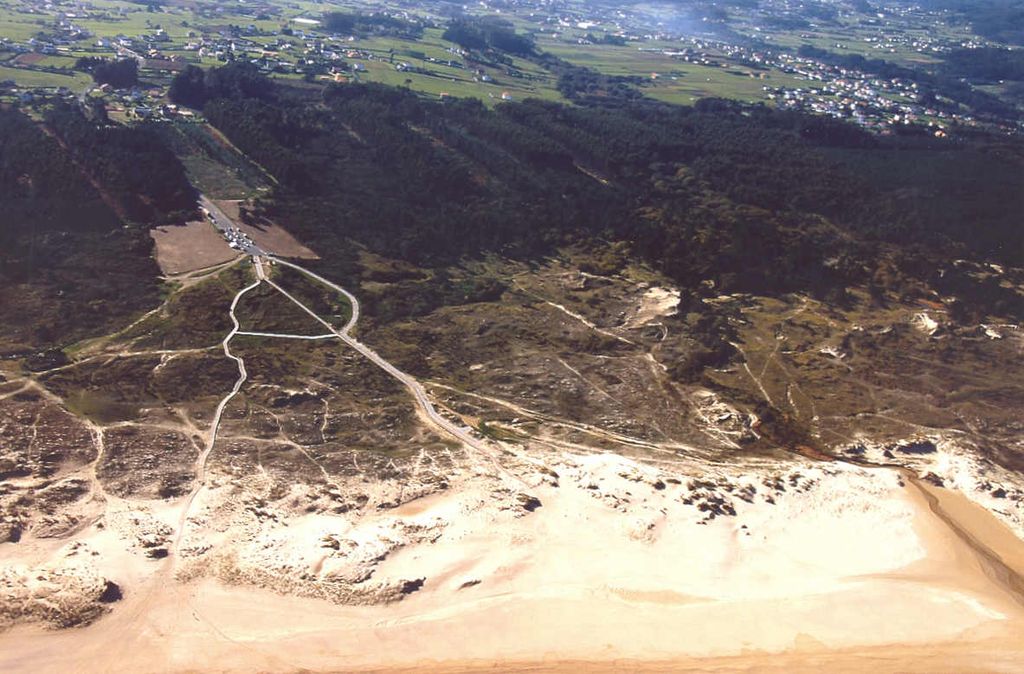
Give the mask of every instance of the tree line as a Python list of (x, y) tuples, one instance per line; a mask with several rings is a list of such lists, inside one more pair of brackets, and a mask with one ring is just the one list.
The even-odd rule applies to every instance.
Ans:
[(90, 73), (94, 81), (98, 84), (107, 84), (118, 89), (130, 88), (138, 84), (138, 62), (133, 58), (112, 60), (96, 57), (80, 57), (75, 64), (75, 69)]
[(468, 50), (484, 51), (491, 50), (522, 56), (529, 56), (535, 54), (535, 46), (531, 36), (516, 33), (513, 25), (508, 21), (492, 15), (474, 18), (465, 17), (453, 19), (443, 34), (443, 39), (453, 42)]
[(336, 11), (323, 14), (323, 27), (327, 32), (342, 35), (354, 35), (364, 37), (375, 35), (415, 39), (423, 35), (423, 25), (418, 22), (409, 21), (379, 12), (374, 13), (344, 12)]

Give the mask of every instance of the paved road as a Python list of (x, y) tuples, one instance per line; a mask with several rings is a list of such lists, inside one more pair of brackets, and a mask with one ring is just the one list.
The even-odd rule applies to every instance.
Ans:
[(399, 381), (412, 393), (418, 405), (431, 422), (437, 427), (472, 448), (486, 455), (500, 472), (519, 482), (523, 481), (501, 467), (494, 457), (492, 449), (473, 435), (469, 428), (457, 425), (439, 413), (430, 400), (425, 389), (416, 379), (400, 370), (370, 348), (353, 337), (349, 333), (359, 318), (359, 303), (356, 297), (343, 288), (317, 274), (295, 264), (272, 256), (267, 256), (275, 263), (292, 268), (320, 282), (342, 294), (349, 300), (352, 306), (352, 316), (342, 329), (336, 329), (297, 299), (272, 281), (266, 281), (316, 320), (325, 326), (341, 340)]
[(351, 293), (342, 287), (315, 273), (297, 265), (271, 255), (266, 256), (275, 263), (284, 266), (292, 268), (324, 284), (345, 296), (351, 304), (352, 312), (350, 319), (340, 331), (347, 335), (357, 322), (360, 316), (360, 305), (358, 299)]

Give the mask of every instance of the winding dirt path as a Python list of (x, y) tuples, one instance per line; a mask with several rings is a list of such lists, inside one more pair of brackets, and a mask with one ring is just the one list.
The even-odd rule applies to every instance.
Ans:
[(177, 559), (186, 522), (195, 499), (206, 485), (206, 464), (215, 444), (223, 411), (232, 398), (237, 394), (247, 379), (247, 374), (243, 359), (231, 353), (229, 346), (230, 341), (239, 331), (240, 325), (235, 312), (240, 299), (247, 293), (259, 286), (262, 281), (258, 277), (256, 281), (242, 289), (236, 294), (228, 312), (234, 326), (221, 343), (224, 355), (237, 363), (239, 374), (231, 391), (221, 400), (216, 409), (211, 423), (206, 445), (197, 458), (195, 464), (195, 484), (184, 504), (180, 515), (172, 548), (173, 554)]

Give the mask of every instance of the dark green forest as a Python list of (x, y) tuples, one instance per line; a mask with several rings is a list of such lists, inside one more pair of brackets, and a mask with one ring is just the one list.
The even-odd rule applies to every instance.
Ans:
[(475, 18), (461, 18), (453, 20), (443, 34), (443, 39), (453, 42), (468, 50), (486, 51), (491, 50), (524, 56), (534, 55), (535, 47), (531, 37), (515, 33), (513, 24), (494, 15)]
[(167, 148), (158, 135), (144, 125), (132, 127), (98, 124), (85, 118), (78, 108), (59, 103), (46, 113), (46, 123), (78, 164), (91, 178), (98, 182), (128, 220), (143, 224), (155, 225), (180, 222), (196, 208), (196, 195), (178, 158)]
[[(950, 265), (951, 259), (991, 260), (1017, 266), (1024, 260), (1024, 147), (1018, 138), (961, 129), (943, 141), (920, 134), (880, 137), (838, 120), (713, 99), (688, 107), (670, 106), (629, 94), (632, 83), (601, 81), (567, 70), (579, 104), (567, 105), (531, 100), (488, 108), (474, 99), (427, 100), (405, 89), (373, 85), (331, 85), (322, 89), (269, 81), (248, 65), (236, 64), (204, 72), (191, 68), (176, 77), (172, 90), (194, 105), (239, 148), (273, 175), (279, 184), (246, 214), (279, 221), (325, 256), (320, 266), (340, 280), (357, 281), (356, 245), (433, 269), (492, 252), (531, 261), (569, 245), (595, 250), (593, 272), (610, 273), (632, 255), (644, 260), (692, 292), (810, 293), (840, 305), (851, 300), (848, 289), (866, 287), (877, 302), (888, 294), (914, 300), (932, 289), (960, 298), (955, 313), (967, 321), (990, 315), (1024, 317), (1019, 295), (995, 282), (982, 282)], [(13, 109), (0, 110), (0, 196), (6, 213), (0, 233), (0, 273), (5, 288), (23, 288), (3, 297), (5, 315), (18, 315), (5, 332), (8, 345), (57, 343), (148, 305), (158, 296), (148, 227), (193, 216), (196, 195), (164, 137), (148, 124), (124, 127), (87, 119), (76, 107), (58, 103), (49, 109), (41, 126)], [(491, 296), (496, 289), (450, 287), (424, 302), (444, 302), (449, 294)], [(624, 255), (604, 256), (599, 250), (612, 244)]]
[(356, 35), (360, 36), (383, 35), (405, 38), (414, 39), (422, 35), (423, 28), (421, 24), (409, 21), (381, 13), (328, 12), (323, 15), (323, 27), (327, 32), (342, 35)]
[[(4, 318), (0, 339), (0, 353), (15, 353), (41, 346), (65, 344), (104, 329), (113, 320), (119, 320), (152, 306), (159, 300), (158, 270), (151, 256), (152, 242), (145, 227), (125, 225), (112, 204), (107, 202), (61, 143), (18, 111), (0, 108), (0, 202), (3, 208), (0, 230), (0, 313)], [(133, 160), (127, 153), (120, 159), (127, 168)]]
[[(315, 98), (266, 82), (257, 95), (237, 94), (210, 99), (205, 110), (210, 121), (281, 181), (272, 198), (259, 202), (256, 214), (278, 219), (330, 257), (337, 273), (345, 275), (349, 239), (384, 254), (435, 267), (488, 251), (526, 258), (549, 253), (560, 245), (590, 241), (626, 241), (638, 255), (688, 288), (710, 279), (719, 290), (770, 293), (806, 291), (841, 302), (848, 287), (882, 282), (898, 292), (932, 280), (938, 262), (961, 256), (1020, 264), (1024, 242), (1021, 144), (1015, 139), (984, 136), (942, 141), (919, 136), (881, 138), (838, 121), (717, 100), (703, 100), (694, 107), (669, 106), (642, 100), (614, 99), (607, 104), (573, 107), (537, 101), (500, 105), (491, 111), (475, 100), (427, 101), (405, 90), (372, 85), (330, 86)], [(974, 311), (1022, 312), (1015, 295), (995, 292)], [(886, 269), (903, 269), (907, 279), (881, 279), (882, 260)]]
[(115, 88), (128, 88), (138, 84), (138, 62), (134, 59), (125, 59), (115, 60), (93, 57), (82, 57), (77, 59), (75, 65), (76, 69), (91, 73), (94, 81), (98, 84), (108, 84)]
[(560, 93), (569, 100), (581, 104), (604, 104), (611, 100), (634, 100), (642, 98), (643, 94), (638, 87), (643, 81), (639, 76), (616, 76), (603, 74), (593, 69), (576, 65), (549, 53), (544, 53), (535, 58), (538, 63), (557, 76), (557, 87)]

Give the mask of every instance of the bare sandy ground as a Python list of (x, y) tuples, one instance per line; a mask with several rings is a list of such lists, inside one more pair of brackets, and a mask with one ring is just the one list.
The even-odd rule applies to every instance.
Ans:
[(239, 216), (239, 208), (240, 202), (236, 200), (215, 200), (216, 205), (244, 232), (263, 250), (280, 256), (299, 259), (319, 259), (318, 255), (302, 244), (289, 232), (275, 223), (266, 223), (256, 226), (244, 224)]
[[(680, 501), (686, 485), (658, 482), (665, 473), (615, 455), (565, 457), (556, 467), (560, 484), (539, 483), (530, 491), (544, 504), (533, 512), (511, 511), (491, 481), (466, 479), (443, 492), (353, 521), (322, 515), (303, 516), (239, 542), (233, 553), (238, 563), (308, 574), (329, 574), (339, 559), (323, 552), (325, 534), (373, 547), (402, 527), (439, 530), (432, 542), (397, 545), (374, 569), (373, 578), (424, 578), (423, 587), (400, 602), (383, 606), (345, 606), (206, 579), (188, 583), (174, 581), (173, 560), (146, 562), (116, 549), (113, 525), (85, 539), (127, 590), (113, 613), (88, 627), (55, 632), (21, 626), (0, 635), (0, 670), (37, 672), (447, 671), (1019, 671), (1024, 664), (1024, 608), (1019, 575), (1024, 568), (1024, 543), (990, 513), (955, 492), (923, 486), (894, 470), (806, 464), (773, 503), (739, 501), (736, 516), (705, 520)], [(761, 471), (733, 478), (760, 480)]]
[(676, 313), (680, 300), (680, 292), (655, 286), (648, 289), (643, 295), (634, 315), (630, 318), (626, 325), (633, 328), (642, 327), (656, 321), (658, 319)]
[[(165, 275), (174, 275), (208, 268), (227, 261), (239, 255), (237, 251), (232, 250), (218, 231), (207, 222), (192, 221), (182, 225), (155, 227), (149, 232), (155, 243), (155, 255), (158, 264)], [(303, 259), (318, 259), (317, 255), (299, 242), (286, 230), (274, 223), (256, 226), (242, 224), (239, 219), (239, 201), (220, 201), (215, 202), (229, 217), (263, 249), (281, 256)]]
[(150, 230), (150, 234), (155, 243), (157, 262), (164, 274), (170, 275), (203, 269), (225, 262), (239, 254), (230, 248), (224, 238), (208, 223), (200, 221), (192, 221), (183, 225), (163, 226)]

